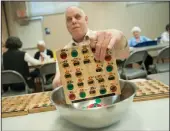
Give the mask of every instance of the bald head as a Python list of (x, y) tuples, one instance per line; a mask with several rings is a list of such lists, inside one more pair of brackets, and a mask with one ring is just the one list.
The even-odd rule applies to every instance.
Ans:
[(79, 7), (75, 6), (71, 6), (67, 8), (65, 12), (65, 16), (67, 16), (68, 13), (72, 11), (77, 11), (81, 13), (83, 15), (81, 16), (86, 16), (85, 12), (83, 11), (84, 10)]
[(43, 40), (41, 40), (37, 42), (37, 47), (40, 52), (44, 52), (45, 48), (46, 50), (45, 43)]
[(68, 7), (66, 10), (65, 15), (67, 28), (73, 39), (78, 42), (81, 42), (84, 36), (86, 35), (88, 27), (87, 26), (88, 22), (88, 18), (82, 9), (75, 6), (70, 6), (72, 7)]

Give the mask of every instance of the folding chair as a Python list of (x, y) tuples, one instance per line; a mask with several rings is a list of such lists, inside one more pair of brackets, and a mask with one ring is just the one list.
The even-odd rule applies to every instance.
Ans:
[[(137, 52), (132, 52), (132, 54), (130, 54), (130, 55), (125, 61), (121, 70), (120, 75), (122, 79), (126, 79), (126, 80), (130, 79), (141, 78), (145, 78), (147, 77), (147, 73), (146, 68), (144, 62), (146, 59), (148, 53), (146, 52), (148, 51), (135, 51)], [(139, 68), (135, 68), (127, 67), (128, 65), (133, 64), (135, 63), (137, 63), (141, 66)], [(142, 62), (140, 65), (139, 62)]]
[(55, 74), (56, 72), (56, 62), (52, 63), (48, 63), (44, 65), (40, 68), (40, 74), (42, 81), (41, 80), (42, 86), (42, 91), (50, 90), (54, 89), (52, 87), (52, 83), (53, 77), (50, 78), (51, 81), (50, 84), (48, 84), (46, 79), (46, 75)]
[(11, 70), (3, 70), (1, 74), (3, 75), (1, 75), (2, 77), (2, 85), (5, 84), (11, 84), (20, 83), (24, 83), (25, 87), (25, 91), (23, 91), (19, 92), (10, 90), (6, 92), (3, 92), (2, 96), (18, 95), (23, 94), (27, 94), (29, 93), (29, 89), (27, 84), (25, 80), (22, 75), (18, 72)]
[(168, 46), (160, 50), (157, 57), (156, 58), (156, 63), (150, 66), (149, 70), (154, 73), (158, 73), (167, 72), (169, 71), (169, 61), (167, 62), (165, 62), (165, 59), (169, 59), (170, 61), (170, 53), (169, 55), (170, 47)]

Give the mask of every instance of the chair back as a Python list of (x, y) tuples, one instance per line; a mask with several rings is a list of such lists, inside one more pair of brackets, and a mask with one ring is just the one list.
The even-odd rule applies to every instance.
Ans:
[(55, 74), (56, 72), (56, 62), (52, 63), (48, 63), (43, 65), (40, 69), (40, 73), (42, 80), (42, 89), (44, 92), (44, 88), (43, 88), (46, 83), (46, 77), (44, 76), (51, 74)]
[(11, 84), (20, 83), (24, 83), (25, 85), (25, 91), (27, 95), (28, 91), (28, 86), (24, 78), (19, 72), (11, 70), (3, 70), (2, 73), (1, 77), (3, 78), (1, 79), (2, 81), (1, 80), (2, 84)]
[(51, 74), (55, 74), (56, 72), (56, 62), (52, 63), (49, 63), (45, 64), (42, 66), (41, 66), (40, 70), (40, 74), (45, 76)]
[(159, 60), (162, 60), (162, 62), (164, 58), (165, 59), (170, 58), (170, 53), (169, 55), (170, 47), (168, 46), (164, 48), (160, 50), (160, 51), (157, 57), (157, 64)]
[(144, 62), (146, 59), (148, 53), (146, 52), (148, 51), (135, 51), (137, 52), (132, 52), (128, 58), (126, 60), (123, 66), (125, 68), (127, 65), (139, 62), (145, 63)]

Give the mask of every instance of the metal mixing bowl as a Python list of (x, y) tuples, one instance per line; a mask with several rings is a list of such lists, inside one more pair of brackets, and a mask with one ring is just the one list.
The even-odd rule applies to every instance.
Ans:
[(59, 87), (52, 91), (51, 98), (52, 103), (55, 105), (61, 116), (62, 117), (75, 125), (87, 128), (100, 128), (108, 126), (121, 120), (124, 116), (127, 111), (128, 108), (133, 101), (134, 96), (136, 91), (136, 88), (134, 84), (130, 82), (122, 80), (120, 80), (121, 91), (121, 95), (117, 95), (106, 97), (100, 98), (101, 100), (101, 104), (106, 104), (107, 106), (91, 108), (82, 109), (82, 107), (87, 106), (90, 104), (95, 103), (95, 100), (90, 100), (77, 103), (73, 103), (72, 105), (63, 104), (59, 104), (59, 102), (65, 101), (63, 90), (63, 88), (61, 87)]

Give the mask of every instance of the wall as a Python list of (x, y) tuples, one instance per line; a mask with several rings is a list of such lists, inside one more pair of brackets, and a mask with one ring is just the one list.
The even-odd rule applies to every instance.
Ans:
[[(132, 5), (127, 7), (125, 2), (82, 2), (81, 6), (89, 17), (89, 28), (95, 30), (111, 28), (115, 28), (120, 30), (123, 31), (127, 38), (131, 38), (131, 28), (136, 25), (140, 26), (142, 30), (142, 34), (147, 36), (153, 39), (159, 36), (161, 32), (163, 32), (165, 28), (165, 25), (168, 24), (169, 20), (169, 4), (167, 3), (146, 4)], [(55, 48), (61, 48), (70, 41), (70, 37), (66, 29), (64, 17), (63, 13), (58, 15), (53, 15), (44, 17), (44, 21), (43, 26), (46, 27), (50, 28), (51, 32), (51, 35), (46, 35), (45, 38), (46, 42), (48, 43), (50, 47)]]
[[(167, 25), (169, 21), (169, 3), (167, 2), (158, 2), (150, 4), (146, 4), (132, 5), (127, 7), (125, 2), (83, 2), (79, 5), (84, 9), (89, 18), (89, 28), (95, 30), (111, 28), (115, 28), (123, 31), (126, 37), (129, 38), (132, 36), (131, 32), (131, 28), (136, 25), (140, 26), (142, 30), (142, 35), (148, 36), (149, 37), (153, 39), (157, 37), (164, 31), (166, 23)], [(44, 28), (49, 28), (52, 34), (48, 35), (44, 35), (44, 38), (48, 47), (48, 48), (57, 49), (61, 48), (69, 42), (71, 38), (66, 28), (64, 14), (58, 14), (54, 15), (44, 16), (43, 25)], [(11, 25), (10, 26), (10, 30), (11, 34), (17, 34), (17, 29), (16, 23), (12, 21), (9, 19)], [(9, 15), (11, 15), (10, 12)]]
[[(7, 25), (5, 16), (4, 7), (2, 3), (0, 4), (2, 4), (1, 7), (1, 23), (2, 21), (1, 25), (2, 23), (1, 29), (2, 27), (2, 38), (1, 36), (2, 40), (0, 41), (5, 42), (8, 37)], [(1, 42), (1, 44), (2, 44), (2, 43)]]
[[(41, 36), (43, 35), (42, 28), (42, 21), (39, 26), (39, 20), (30, 21), (28, 25), (21, 26), (18, 22), (19, 19), (17, 19), (16, 12), (17, 9), (26, 9), (25, 2), (12, 2), (6, 1), (8, 2), (5, 2), (6, 11), (8, 23), (9, 28), (10, 36), (19, 36), (23, 43), (23, 48), (26, 47), (28, 47), (29, 49), (22, 49), (27, 52), (31, 55), (33, 56), (37, 50), (35, 47), (36, 47), (36, 42), (44, 37)], [(29, 48), (31, 46), (29, 45), (33, 45), (33, 47), (34, 48)]]

